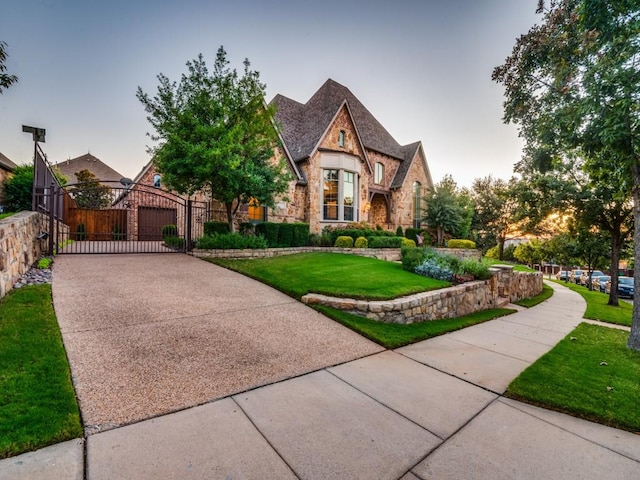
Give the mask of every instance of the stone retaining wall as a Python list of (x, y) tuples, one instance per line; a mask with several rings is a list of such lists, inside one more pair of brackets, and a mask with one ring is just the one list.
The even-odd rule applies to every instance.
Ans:
[[(190, 253), (196, 257), (201, 258), (205, 257), (238, 259), (259, 258), (268, 258), (277, 256), (288, 255), (299, 253), (320, 252), (351, 254), (356, 255), (375, 258), (387, 261), (401, 261), (401, 250), (397, 248), (346, 248), (324, 247), (292, 247), (290, 248), (246, 249), (219, 249), (209, 250), (195, 249)], [(479, 260), (482, 254), (478, 250), (453, 249), (438, 248), (437, 251), (442, 253), (455, 255), (461, 258), (475, 258)]]
[(0, 220), (0, 297), (4, 296), (12, 289), (14, 284), (31, 266), (41, 255), (45, 245), (43, 240), (37, 240), (37, 236), (43, 231), (48, 230), (47, 218), (36, 212), (22, 212)]
[(367, 249), (324, 247), (292, 247), (290, 248), (244, 249), (225, 249), (207, 250), (195, 249), (190, 253), (194, 256), (200, 258), (206, 257), (217, 258), (242, 259), (259, 258), (265, 258), (302, 253), (318, 252), (350, 254), (375, 258), (388, 261), (401, 261), (400, 249), (388, 248), (365, 248)]
[(538, 273), (513, 272), (513, 266), (499, 266), (491, 269), (493, 276), (489, 280), (472, 282), (434, 291), (421, 293), (386, 301), (364, 301), (332, 297), (316, 294), (308, 294), (302, 297), (302, 302), (308, 304), (318, 304), (328, 306), (371, 319), (389, 323), (399, 323), (403, 324), (458, 317), (499, 306), (503, 303), (511, 302), (537, 295), (542, 291), (542, 275)]

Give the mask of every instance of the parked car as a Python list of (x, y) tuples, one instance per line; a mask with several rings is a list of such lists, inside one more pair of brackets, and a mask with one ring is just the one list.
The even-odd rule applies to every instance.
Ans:
[(583, 270), (572, 270), (570, 274), (569, 279), (570, 282), (578, 284), (579, 282), (579, 280), (583, 272)]
[(592, 271), (590, 276), (589, 277), (588, 271), (584, 270), (581, 275), (579, 283), (584, 286), (588, 286), (589, 284), (589, 280), (593, 281), (594, 276), (595, 277), (602, 276), (605, 274), (603, 272), (598, 270), (594, 270)]
[[(618, 279), (618, 297), (626, 297), (633, 298), (634, 294), (634, 278), (626, 276), (619, 276)], [(611, 281), (607, 282), (605, 292), (610, 294)]]
[(607, 282), (611, 280), (611, 276), (605, 275), (600, 275), (602, 276), (594, 277), (592, 279), (593, 289), (604, 293), (605, 291), (605, 287)]
[(556, 275), (556, 279), (564, 281), (569, 279), (570, 272), (567, 270), (560, 270)]

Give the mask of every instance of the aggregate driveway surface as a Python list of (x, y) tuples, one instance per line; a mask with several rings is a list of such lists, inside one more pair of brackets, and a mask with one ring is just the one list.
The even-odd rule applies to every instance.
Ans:
[(179, 254), (63, 255), (56, 258), (52, 287), (54, 304), (68, 356), (86, 430), (89, 434), (200, 404), (255, 387), (275, 382), (379, 352), (382, 348), (285, 295), (251, 279), (190, 256)]

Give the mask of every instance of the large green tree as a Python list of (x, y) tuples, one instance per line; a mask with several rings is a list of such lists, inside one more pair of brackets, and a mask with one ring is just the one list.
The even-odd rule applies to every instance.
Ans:
[(0, 95), (3, 91), (3, 89), (7, 89), (13, 84), (17, 82), (18, 80), (17, 76), (5, 73), (7, 71), (6, 62), (8, 55), (6, 51), (7, 44), (3, 41), (0, 41)]
[(498, 244), (498, 257), (501, 261), (504, 256), (504, 247), (506, 240), (515, 236), (520, 233), (519, 208), (517, 193), (518, 182), (514, 177), (509, 182), (490, 176), (474, 179), (471, 189), (471, 194), (475, 207), (472, 227), (478, 243), (483, 247)]
[(241, 205), (256, 202), (264, 206), (273, 207), (277, 196), (285, 193), (288, 187), (289, 175), (283, 158), (274, 162), (274, 151), (278, 144), (278, 136), (273, 121), (274, 109), (264, 104), (265, 85), (260, 82), (258, 72), (250, 69), (250, 62), (245, 59), (243, 75), (230, 68), (224, 48), (219, 47), (211, 74), (202, 55), (187, 63), (187, 73), (183, 74), (179, 83), (173, 82), (162, 73), (157, 77), (159, 82), (156, 95), (151, 97), (138, 88), (137, 97), (143, 104), (156, 134), (150, 136), (160, 144), (151, 149), (156, 167), (162, 173), (165, 185), (183, 194), (192, 194), (197, 191), (205, 191), (225, 206), (230, 230), (234, 232), (234, 217)]
[(428, 191), (424, 198), (425, 204), (423, 221), (431, 228), (436, 231), (436, 239), (437, 245), (442, 246), (444, 243), (444, 235), (449, 234), (455, 237), (464, 238), (468, 235), (472, 212), (472, 206), (469, 198), (465, 191), (458, 189), (457, 184), (450, 175), (446, 175), (443, 179), (434, 186), (434, 188)]
[(8, 212), (30, 211), (32, 207), (33, 181), (34, 174), (32, 165), (18, 165), (14, 170), (9, 178), (5, 180), (2, 186), (2, 192), (4, 204)]
[[(618, 182), (632, 194), (634, 202), (635, 254), (636, 264), (640, 258), (640, 22), (640, 6), (637, 0), (551, 0), (547, 3), (541, 0), (538, 4), (538, 13), (542, 15), (542, 21), (517, 40), (512, 53), (503, 64), (494, 70), (492, 78), (505, 86), (505, 121), (519, 124), (521, 136), (525, 139), (527, 153), (541, 170), (552, 169), (557, 159), (577, 154), (585, 159), (585, 171), (591, 174), (605, 171), (612, 172), (619, 171)], [(628, 346), (640, 351), (640, 296), (634, 303), (633, 321)], [(635, 281), (640, 284), (640, 270), (636, 269)]]
[(103, 209), (109, 207), (113, 201), (112, 190), (109, 186), (102, 185), (97, 177), (89, 169), (84, 169), (74, 173), (77, 179), (77, 183), (70, 187), (69, 191), (78, 207), (90, 209)]

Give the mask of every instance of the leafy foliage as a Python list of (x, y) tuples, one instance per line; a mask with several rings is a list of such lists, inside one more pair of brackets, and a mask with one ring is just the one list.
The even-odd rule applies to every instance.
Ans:
[(348, 236), (338, 236), (334, 244), (335, 248), (352, 248), (354, 245), (354, 240), (352, 237)]
[(212, 222), (204, 222), (203, 227), (205, 237), (207, 235), (230, 233), (229, 227), (228, 223), (224, 222), (216, 222), (210, 221)]
[[(492, 78), (505, 86), (504, 121), (518, 124), (526, 146), (526, 167), (542, 174), (555, 171), (570, 159), (578, 157), (585, 161), (580, 166), (595, 189), (604, 188), (608, 204), (623, 208), (631, 192), (635, 204), (634, 217), (635, 261), (640, 260), (640, 124), (639, 120), (640, 78), (637, 71), (640, 60), (640, 10), (636, 1), (580, 0), (550, 0), (547, 9), (538, 8), (543, 20), (517, 40), (512, 53), (503, 64), (495, 69)], [(629, 346), (640, 351), (640, 302), (636, 301)], [(620, 237), (618, 227), (612, 224), (612, 268), (618, 254)], [(640, 270), (635, 279), (640, 282)]]
[(3, 89), (6, 89), (18, 81), (18, 76), (12, 75), (5, 73), (7, 69), (6, 62), (8, 55), (6, 51), (7, 44), (3, 41), (0, 41), (0, 94), (3, 93)]
[(427, 277), (450, 282), (454, 280), (454, 272), (447, 263), (434, 256), (434, 257), (429, 258), (415, 268), (415, 273)]
[(101, 209), (109, 207), (113, 201), (112, 194), (112, 189), (105, 185), (100, 184), (99, 180), (90, 170), (84, 169), (76, 173), (78, 183), (70, 188), (69, 191), (78, 207), (89, 209)]
[(447, 247), (449, 248), (470, 249), (474, 249), (476, 248), (476, 244), (472, 240), (458, 239), (450, 239), (447, 243)]
[(138, 88), (137, 97), (145, 107), (149, 121), (156, 133), (150, 138), (161, 143), (151, 150), (154, 155), (154, 161), (167, 186), (183, 194), (189, 194), (200, 190), (208, 192), (212, 198), (225, 205), (230, 232), (234, 230), (233, 219), (240, 206), (252, 201), (267, 207), (275, 206), (275, 197), (286, 192), (290, 178), (284, 159), (273, 161), (275, 148), (278, 144), (278, 136), (273, 124), (274, 109), (264, 104), (265, 86), (260, 81), (258, 72), (250, 69), (250, 62), (245, 59), (243, 75), (230, 68), (224, 48), (219, 47), (211, 74), (202, 55), (187, 63), (188, 74), (183, 74), (179, 83), (172, 82), (163, 74), (158, 75), (159, 86), (153, 98)]
[(368, 242), (369, 248), (400, 248), (403, 244), (403, 237), (389, 236), (373, 236), (368, 238)]
[(196, 245), (198, 249), (263, 249), (267, 248), (267, 243), (263, 236), (244, 236), (238, 233), (233, 232), (233, 233), (207, 235), (197, 240)]
[(368, 242), (366, 238), (364, 237), (358, 237), (355, 242), (354, 245), (355, 248), (368, 248)]
[(468, 197), (458, 191), (457, 186), (451, 176), (445, 176), (443, 180), (437, 184), (427, 194), (424, 198), (425, 202), (424, 221), (428, 226), (436, 230), (436, 241), (438, 246), (444, 246), (444, 235), (448, 234), (459, 237), (468, 235), (473, 209), (470, 201)]
[(33, 165), (18, 165), (14, 170), (11, 176), (3, 183), (3, 193), (5, 205), (8, 210), (12, 212), (19, 212), (25, 210), (29, 211), (32, 207), (33, 169)]

